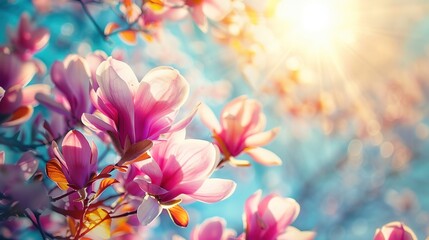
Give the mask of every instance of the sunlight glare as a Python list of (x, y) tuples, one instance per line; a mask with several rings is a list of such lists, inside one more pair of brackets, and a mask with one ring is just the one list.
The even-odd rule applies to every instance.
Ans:
[(292, 31), (295, 36), (299, 38), (299, 42), (303, 40), (306, 42), (310, 41), (313, 42), (325, 43), (330, 40), (334, 35), (338, 33), (338, 26), (343, 19), (341, 19), (341, 11), (333, 1), (314, 1), (310, 0), (304, 1), (297, 1), (283, 0), (278, 3), (275, 15), (279, 22), (279, 27), (285, 28), (289, 28), (288, 30)]
[(298, 24), (302, 29), (305, 32), (309, 34), (324, 34), (328, 33), (334, 25), (334, 18), (333, 20), (334, 13), (328, 6), (318, 3), (313, 3), (303, 7), (301, 15), (298, 20)]

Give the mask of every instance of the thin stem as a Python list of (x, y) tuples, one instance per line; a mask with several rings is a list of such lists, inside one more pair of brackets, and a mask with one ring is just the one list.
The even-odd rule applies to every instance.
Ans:
[(83, 232), (82, 233), (77, 235), (76, 238), (77, 239), (81, 238), (83, 236), (88, 233), (88, 232), (92, 230), (102, 223), (104, 221), (108, 219), (109, 217), (109, 215), (107, 215), (107, 216), (103, 218), (100, 222), (96, 223), (92, 228), (88, 228)]
[(102, 199), (93, 204), (91, 204), (90, 208), (91, 206), (91, 208), (95, 208), (103, 204), (105, 203), (103, 202), (105, 202), (112, 199), (123, 196), (123, 193), (119, 194), (117, 194), (107, 197), (104, 199)]
[(95, 27), (96, 29), (103, 38), (104, 40), (109, 41), (108, 37), (97, 23), (96, 21), (90, 12), (87, 6), (86, 5), (83, 1), (84, 0), (77, 0), (75, 1), (79, 2), (82, 8), (85, 13), (89, 18), (92, 23)]
[(46, 144), (45, 143), (35, 144), (23, 144), (22, 141), (18, 141), (16, 135), (12, 137), (6, 137), (2, 134), (0, 134), (0, 144), (2, 144), (9, 147), (13, 150), (18, 151), (16, 150), (23, 152), (36, 149), (37, 148), (42, 146), (46, 146)]
[(119, 218), (124, 217), (138, 213), (137, 212), (137, 210), (129, 212), (127, 212), (122, 214), (116, 215), (111, 216), (110, 218)]
[(30, 216), (28, 212), (25, 212), (26, 217), (31, 221), (34, 226), (35, 227), (37, 228), (42, 237), (42, 239), (46, 239), (45, 233), (44, 232), (40, 225), (40, 221), (38, 217), (35, 213), (33, 213), (36, 218), (36, 222), (37, 221), (36, 223), (31, 216)]
[(45, 238), (46, 240), (46, 235), (41, 226), (40, 219), (40, 214), (36, 213), (33, 214), (35, 215), (37, 222), (39, 231), (41, 234), (44, 240)]
[(81, 212), (68, 210), (61, 208), (60, 208), (54, 205), (51, 205), (51, 210), (52, 210), (62, 215), (66, 216), (70, 216), (76, 219), (80, 217), (80, 215), (77, 215)]
[(72, 191), (68, 192), (64, 194), (54, 198), (51, 198), (51, 201), (54, 202), (59, 200), (76, 192), (77, 191)]
[[(80, 218), (79, 225), (76, 235), (78, 240), (80, 238), (80, 234), (82, 229), (83, 224), (84, 225), (83, 221), (85, 216), (88, 209), (87, 203), (88, 203), (87, 199), (86, 199), (83, 201), (84, 205), (84, 211), (83, 209), (82, 214)], [(82, 237), (84, 235), (83, 233)]]

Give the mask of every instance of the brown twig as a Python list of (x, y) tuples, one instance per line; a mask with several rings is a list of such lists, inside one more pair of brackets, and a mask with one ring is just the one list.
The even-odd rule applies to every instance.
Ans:
[(137, 212), (137, 210), (129, 212), (127, 212), (122, 214), (110, 216), (110, 218), (119, 218), (124, 217), (138, 213)]

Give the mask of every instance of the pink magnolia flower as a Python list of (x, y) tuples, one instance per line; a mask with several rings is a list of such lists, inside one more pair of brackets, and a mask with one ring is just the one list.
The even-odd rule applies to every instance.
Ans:
[(300, 210), (300, 206), (294, 199), (288, 198), (283, 198), (274, 194), (270, 194), (261, 200), (261, 190), (259, 190), (248, 198), (245, 204), (245, 212), (243, 217), (245, 232), (243, 237), (248, 240), (257, 239), (263, 239), (268, 240), (272, 239), (293, 240), (312, 240), (315, 236), (315, 232), (302, 232), (295, 228), (289, 225), (297, 218)]
[(141, 223), (147, 225), (160, 215), (163, 209), (166, 209), (176, 224), (180, 226), (186, 226), (188, 222), (188, 217), (186, 211), (178, 205), (182, 199), (187, 200), (196, 200), (208, 203), (212, 203), (220, 201), (231, 195), (237, 185), (231, 180), (209, 178), (217, 166), (217, 149), (210, 143), (202, 140), (188, 139), (184, 140), (184, 134), (180, 133), (176, 133), (166, 141), (160, 142), (154, 145), (150, 152), (152, 157), (151, 159), (141, 162), (140, 170), (142, 175), (138, 176), (135, 180), (142, 190), (146, 192), (146, 195), (138, 208), (137, 215)]
[(191, 233), (190, 240), (221, 240), (236, 239), (236, 233), (234, 230), (226, 228), (226, 223), (224, 219), (218, 217), (214, 217), (204, 221), (203, 223), (197, 226), (193, 229)]
[(11, 54), (7, 49), (1, 52), (0, 53), (0, 122), (2, 126), (15, 126), (21, 124), (29, 119), (33, 112), (33, 106), (36, 105), (35, 95), (40, 92), (49, 92), (49, 86), (42, 84), (36, 84), (26, 87), (28, 83), (33, 77), (37, 71), (37, 67), (33, 61), (23, 61), (13, 54)]
[(417, 238), (414, 232), (409, 227), (404, 224), (400, 222), (391, 222), (389, 223), (384, 225), (381, 229), (377, 229), (375, 234), (374, 236), (374, 240), (417, 240)]
[(99, 87), (92, 96), (93, 105), (105, 116), (102, 118), (94, 114), (83, 114), (82, 121), (86, 126), (95, 131), (101, 131), (106, 132), (110, 135), (115, 146), (118, 152), (123, 155), (131, 145), (146, 140), (159, 140), (163, 135), (171, 133), (185, 128), (192, 119), (195, 111), (187, 117), (175, 124), (173, 124), (179, 109), (183, 105), (189, 94), (189, 85), (176, 69), (165, 67), (159, 67), (152, 70), (139, 82), (130, 67), (125, 63), (110, 57), (100, 65), (97, 70), (97, 80)]
[(61, 151), (55, 141), (52, 144), (52, 149), (55, 157), (47, 163), (46, 170), (48, 177), (55, 182), (62, 190), (66, 190), (70, 187), (76, 190), (79, 190), (88, 186), (92, 176), (97, 172), (97, 161), (98, 153), (96, 145), (92, 142), (90, 145), (83, 134), (76, 130), (70, 130), (64, 138), (62, 143), (62, 147)]
[(230, 161), (231, 164), (238, 165), (249, 165), (248, 161), (235, 160), (235, 157), (244, 152), (252, 157), (256, 161), (265, 165), (281, 165), (281, 159), (274, 153), (261, 147), (271, 141), (277, 134), (279, 130), (278, 128), (263, 132), (266, 122), (265, 116), (262, 112), (260, 103), (255, 100), (249, 99), (244, 95), (233, 100), (225, 106), (221, 113), (220, 124), (217, 120), (213, 112), (205, 105), (200, 106), (200, 116), (203, 123), (211, 129), (216, 143), (224, 156), (224, 161)]
[(43, 48), (48, 42), (50, 37), (50, 33), (46, 29), (42, 28), (35, 28), (32, 24), (30, 18), (28, 14), (25, 13), (21, 15), (19, 25), (16, 33), (10, 33), (10, 37), (15, 51), (23, 60), (29, 60), (33, 55), (35, 53)]
[(77, 55), (71, 54), (62, 62), (56, 61), (51, 68), (51, 78), (56, 88), (59, 92), (57, 94), (58, 96), (54, 99), (47, 94), (39, 94), (36, 96), (38, 101), (46, 106), (50, 109), (64, 115), (69, 126), (74, 126), (80, 122), (83, 113), (93, 113), (94, 109), (90, 99), (91, 81), (91, 73), (87, 61)]
[(231, 0), (185, 0), (185, 5), (189, 7), (191, 15), (193, 19), (202, 31), (207, 31), (207, 17), (215, 21), (219, 21), (223, 19), (230, 11), (232, 6)]

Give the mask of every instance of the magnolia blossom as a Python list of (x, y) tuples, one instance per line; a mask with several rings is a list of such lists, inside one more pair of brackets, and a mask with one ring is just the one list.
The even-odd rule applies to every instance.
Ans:
[(215, 21), (219, 21), (223, 19), (231, 10), (231, 0), (184, 0), (185, 4), (190, 8), (190, 12), (193, 19), (200, 28), (201, 30), (206, 31), (207, 29), (207, 17)]
[(391, 222), (389, 223), (384, 225), (381, 229), (377, 229), (375, 234), (374, 236), (374, 240), (417, 240), (417, 238), (414, 232), (409, 227), (404, 224), (400, 222)]
[(224, 219), (218, 217), (214, 217), (204, 221), (204, 222), (193, 229), (191, 233), (190, 240), (221, 240), (236, 239), (236, 233), (234, 230), (226, 228), (226, 223)]
[(300, 210), (300, 206), (294, 199), (288, 198), (283, 198), (274, 194), (270, 194), (261, 200), (261, 190), (259, 190), (248, 198), (245, 204), (244, 214), (243, 218), (245, 231), (244, 236), (240, 237), (248, 240), (257, 239), (261, 239), (268, 240), (272, 239), (293, 240), (312, 240), (315, 236), (315, 232), (303, 232), (289, 225), (297, 218)]
[(56, 142), (52, 142), (52, 149), (55, 157), (47, 163), (46, 168), (47, 175), (62, 189), (65, 190), (70, 187), (77, 190), (87, 187), (90, 182), (91, 178), (97, 172), (97, 161), (98, 153), (96, 145), (92, 142), (90, 145), (83, 134), (76, 130), (70, 130), (64, 138), (60, 150)]
[(51, 78), (56, 88), (60, 92), (58, 97), (55, 99), (51, 98), (46, 94), (40, 94), (36, 96), (38, 100), (49, 108), (65, 116), (69, 125), (72, 126), (79, 122), (83, 113), (93, 113), (93, 107), (89, 97), (90, 87), (90, 70), (86, 61), (86, 60), (76, 55), (70, 55), (62, 62), (57, 61), (52, 65), (51, 72)]
[(95, 114), (83, 114), (82, 119), (83, 123), (94, 131), (101, 131), (106, 132), (110, 135), (115, 146), (118, 152), (123, 155), (131, 145), (147, 139), (152, 141), (160, 139), (163, 134), (169, 134), (182, 129), (186, 127), (191, 120), (195, 112), (186, 118), (175, 124), (173, 124), (179, 109), (183, 105), (189, 94), (189, 86), (185, 79), (181, 76), (177, 70), (167, 67), (159, 67), (152, 70), (139, 82), (130, 67), (125, 63), (110, 57), (100, 65), (96, 71), (98, 87), (95, 94), (92, 94), (92, 99), (94, 106), (103, 114), (103, 118)]
[(19, 24), (16, 33), (10, 33), (11, 41), (15, 52), (24, 60), (28, 60), (32, 58), (33, 54), (42, 49), (48, 42), (50, 37), (50, 33), (44, 28), (35, 28), (32, 24), (30, 18), (28, 14), (25, 13), (21, 15)]
[(281, 164), (281, 160), (276, 154), (261, 147), (271, 141), (277, 134), (279, 130), (278, 128), (263, 132), (266, 122), (265, 116), (262, 112), (260, 103), (255, 100), (248, 99), (244, 95), (233, 100), (225, 106), (221, 113), (220, 124), (217, 120), (213, 112), (206, 105), (200, 106), (200, 114), (202, 122), (211, 129), (215, 141), (225, 158), (224, 161), (229, 161), (233, 164), (238, 165), (249, 165), (248, 161), (242, 161), (236, 160), (233, 158), (244, 152), (251, 156), (256, 161), (265, 165), (277, 165)]
[(0, 52), (0, 122), (2, 126), (15, 126), (21, 124), (29, 119), (33, 112), (33, 106), (36, 105), (35, 96), (38, 93), (45, 93), (49, 92), (49, 86), (42, 84), (34, 84), (30, 86), (26, 86), (36, 73), (37, 67), (33, 61), (23, 61), (14, 54), (10, 53), (9, 49), (5, 49)]
[(188, 139), (184, 140), (184, 133), (176, 133), (166, 141), (160, 142), (154, 145), (150, 152), (152, 157), (151, 159), (141, 162), (141, 175), (134, 180), (146, 194), (146, 195), (139, 207), (137, 213), (140, 222), (146, 225), (159, 216), (163, 209), (167, 210), (175, 223), (181, 226), (186, 226), (188, 222), (187, 212), (178, 205), (182, 200), (196, 200), (208, 203), (213, 203), (224, 199), (231, 195), (235, 188), (236, 184), (230, 180), (209, 178), (217, 166), (218, 161), (217, 150), (211, 143), (202, 140)]

